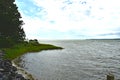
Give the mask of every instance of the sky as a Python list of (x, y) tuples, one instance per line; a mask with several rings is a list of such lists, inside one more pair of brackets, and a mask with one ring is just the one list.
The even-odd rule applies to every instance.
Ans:
[(31, 39), (98, 39), (105, 38), (103, 39), (114, 38), (120, 38), (120, 9), (119, 0), (16, 0), (15, 4), (16, 3), (17, 4), (19, 12), (21, 13), (22, 19), (24, 21), (25, 25), (23, 25), (24, 30), (26, 34), (26, 38)]

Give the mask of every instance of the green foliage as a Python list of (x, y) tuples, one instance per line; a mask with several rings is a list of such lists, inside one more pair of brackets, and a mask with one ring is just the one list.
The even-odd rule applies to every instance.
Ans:
[(28, 52), (37, 52), (42, 50), (46, 50), (57, 49), (63, 49), (61, 47), (57, 47), (49, 44), (37, 44), (37, 46), (35, 42), (35, 44), (31, 43), (33, 44), (29, 43), (25, 42), (26, 43), (18, 44), (16, 45), (11, 48), (7, 48), (3, 50), (6, 52), (4, 57), (11, 60), (16, 58)]
[(25, 37), (25, 34), (23, 28), (21, 26), (23, 25), (23, 21), (19, 19), (22, 17), (21, 16), (19, 12), (18, 13), (18, 9), (16, 5), (15, 3), (14, 5), (14, 1), (16, 0), (0, 0), (0, 47), (8, 47), (20, 42), (24, 41)]
[(37, 39), (33, 39), (35, 40), (29, 40), (29, 43), (34, 45), (38, 45), (39, 43)]

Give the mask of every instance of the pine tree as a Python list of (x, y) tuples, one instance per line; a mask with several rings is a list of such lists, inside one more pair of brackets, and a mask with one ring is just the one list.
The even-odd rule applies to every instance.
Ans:
[(19, 12), (18, 13), (18, 8), (14, 2), (16, 1), (14, 0), (0, 0), (0, 46), (3, 47), (7, 47), (23, 41), (24, 41), (25, 37), (25, 33), (22, 27), (23, 23), (23, 22), (24, 21), (20, 20), (21, 16)]

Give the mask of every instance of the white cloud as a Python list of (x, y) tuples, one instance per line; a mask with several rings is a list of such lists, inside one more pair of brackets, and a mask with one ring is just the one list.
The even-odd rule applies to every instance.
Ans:
[[(119, 25), (120, 17), (120, 11), (119, 0), (32, 0), (34, 5), (39, 6), (37, 7), (42, 7), (42, 10), (39, 11), (39, 10), (34, 13), (38, 15), (37, 17), (33, 17), (28, 15), (23, 14), (23, 10), (19, 10), (22, 14), (23, 19), (25, 23), (24, 28), (28, 38), (48, 38), (52, 39), (59, 38), (83, 38), (83, 36), (75, 36), (78, 35), (83, 35), (87, 38), (89, 36), (91, 36), (91, 38), (96, 37), (96, 38), (100, 37), (101, 39), (101, 36), (99, 36), (96, 35), (107, 33), (113, 33), (117, 30), (116, 29), (120, 28), (120, 23)], [(118, 37), (118, 35), (114, 36), (113, 35), (111, 36), (102, 36), (103, 37)], [(17, 4), (21, 5), (20, 4), (19, 1)], [(34, 12), (32, 10), (32, 9), (30, 11)], [(21, 7), (20, 5), (19, 7)], [(26, 4), (27, 6), (27, 3)]]

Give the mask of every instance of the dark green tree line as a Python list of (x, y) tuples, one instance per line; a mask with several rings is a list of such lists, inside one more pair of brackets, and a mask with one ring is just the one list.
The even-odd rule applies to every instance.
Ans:
[(14, 2), (16, 1), (14, 0), (0, 0), (0, 47), (8, 47), (20, 42), (24, 41), (25, 37), (25, 33), (22, 27), (23, 23), (23, 22), (24, 21), (20, 20), (21, 16), (19, 12), (18, 13), (18, 8)]

